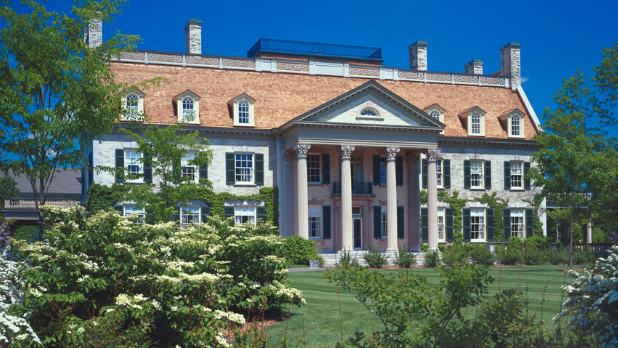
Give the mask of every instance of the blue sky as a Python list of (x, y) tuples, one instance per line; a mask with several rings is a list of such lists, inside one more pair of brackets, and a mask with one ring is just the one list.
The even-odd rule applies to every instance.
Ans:
[[(417, 40), (428, 41), (428, 71), (463, 72), (465, 63), (473, 59), (483, 59), (485, 74), (500, 70), (500, 47), (509, 42), (521, 42), (523, 87), (537, 114), (541, 115), (545, 106), (554, 107), (553, 94), (560, 86), (562, 78), (572, 75), (578, 66), (586, 73), (601, 61), (601, 47), (609, 47), (618, 40), (618, 1), (478, 1), (329, 0), (301, 1), (208, 1), (186, 0), (181, 2), (130, 0), (112, 26), (104, 26), (104, 39), (109, 38), (117, 29), (123, 33), (140, 35), (143, 41), (138, 48), (159, 51), (185, 52), (184, 27), (190, 17), (202, 20), (202, 52), (206, 54), (245, 57), (248, 49), (260, 38), (282, 39), (375, 47), (382, 47), (384, 66), (407, 69), (409, 65), (407, 46)], [(50, 0), (46, 8), (69, 12), (72, 0)]]

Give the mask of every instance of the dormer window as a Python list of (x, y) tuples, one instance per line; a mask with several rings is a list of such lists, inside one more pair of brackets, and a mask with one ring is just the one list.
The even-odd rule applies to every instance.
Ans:
[(122, 105), (124, 109), (120, 120), (127, 121), (134, 121), (138, 120), (142, 117), (143, 111), (143, 99), (145, 94), (140, 91), (132, 91), (125, 95)]
[(375, 109), (369, 108), (364, 108), (360, 113), (361, 116), (369, 116), (378, 117), (379, 115), (379, 114)]
[(471, 114), (471, 129), (470, 133), (473, 135), (481, 135), (481, 117), (479, 113), (476, 112)]
[[(436, 104), (432, 104), (432, 105), (426, 108), (425, 110), (427, 114), (438, 121), (442, 123), (444, 123), (444, 119), (445, 109), (443, 109), (440, 105)], [(444, 134), (444, 129), (443, 131), (442, 130), (440, 134)]]
[(521, 120), (519, 116), (517, 115), (513, 115), (511, 119), (511, 135), (514, 136), (520, 136), (520, 122)]
[(466, 110), (458, 115), (464, 126), (467, 130), (469, 136), (485, 136), (485, 122), (484, 117), (486, 112), (477, 106), (475, 106)]
[(524, 119), (526, 115), (518, 109), (513, 109), (497, 117), (506, 131), (507, 131), (508, 137), (513, 138), (524, 138)]
[(199, 101), (201, 97), (189, 90), (188, 90), (174, 97), (174, 102), (176, 106), (178, 121), (179, 122), (191, 124), (200, 124), (199, 115)]
[(234, 121), (234, 126), (240, 126), (253, 127), (255, 126), (254, 113), (254, 107), (255, 99), (244, 93), (239, 96), (229, 101), (228, 104), (232, 113)]

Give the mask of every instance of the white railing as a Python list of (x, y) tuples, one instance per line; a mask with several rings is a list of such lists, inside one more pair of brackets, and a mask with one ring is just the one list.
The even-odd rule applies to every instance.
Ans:
[[(5, 208), (35, 208), (35, 200), (30, 198), (10, 198), (5, 200)], [(66, 208), (74, 206), (80, 204), (80, 201), (70, 200), (47, 200), (44, 205), (53, 205), (62, 207)]]

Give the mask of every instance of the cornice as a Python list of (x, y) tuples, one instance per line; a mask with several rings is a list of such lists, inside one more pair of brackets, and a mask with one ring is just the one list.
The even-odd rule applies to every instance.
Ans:
[(536, 141), (532, 140), (499, 139), (485, 138), (455, 138), (439, 137), (437, 142), (439, 146), (453, 146), (466, 145), (489, 146), (498, 146), (519, 147), (538, 148)]

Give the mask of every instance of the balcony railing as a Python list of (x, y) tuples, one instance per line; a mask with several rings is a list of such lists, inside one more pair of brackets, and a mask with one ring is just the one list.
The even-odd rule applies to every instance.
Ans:
[[(355, 195), (369, 195), (373, 194), (373, 183), (371, 182), (354, 182), (356, 183), (352, 183), (352, 194)], [(342, 187), (341, 182), (333, 182), (333, 194), (341, 194), (341, 189)]]
[(378, 61), (382, 62), (382, 52), (380, 48), (343, 45), (307, 42), (260, 38), (247, 53), (247, 57), (252, 58), (261, 52), (298, 55), (313, 56), (319, 56), (339, 58), (348, 58), (364, 60)]

